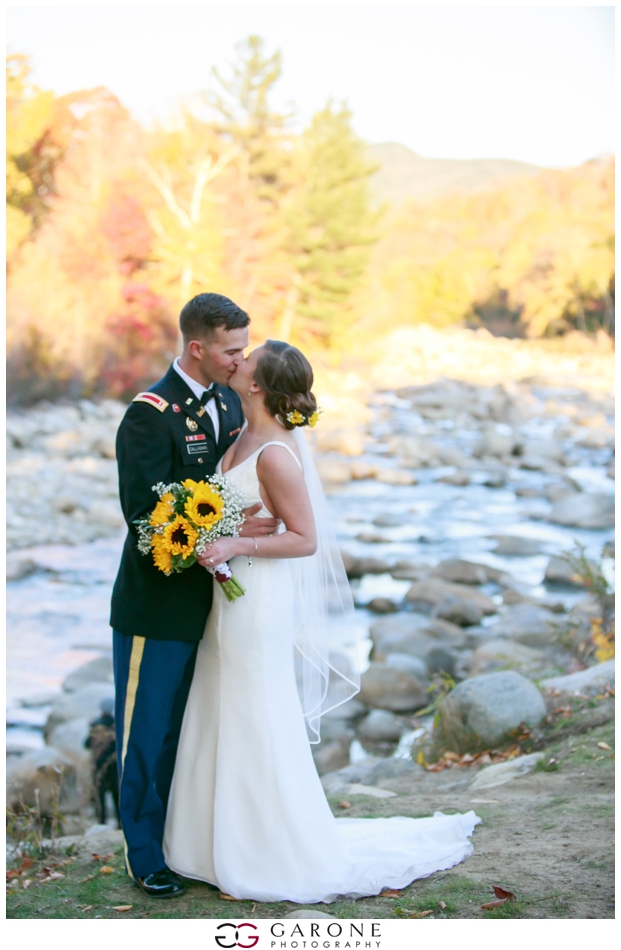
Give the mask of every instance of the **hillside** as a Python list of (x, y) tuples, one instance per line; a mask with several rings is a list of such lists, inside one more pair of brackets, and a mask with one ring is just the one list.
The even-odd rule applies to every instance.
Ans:
[(537, 166), (517, 161), (502, 159), (459, 160), (426, 158), (414, 152), (405, 145), (389, 142), (369, 146), (370, 160), (382, 166), (372, 178), (372, 188), (376, 199), (397, 204), (408, 198), (423, 200), (439, 197), (456, 191), (473, 192), (485, 187), (499, 184), (507, 179), (538, 173), (541, 169)]

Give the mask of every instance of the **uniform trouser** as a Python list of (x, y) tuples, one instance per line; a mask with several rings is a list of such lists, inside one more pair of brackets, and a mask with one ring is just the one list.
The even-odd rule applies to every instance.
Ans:
[(165, 817), (180, 731), (196, 659), (198, 641), (163, 641), (128, 635), (113, 631), (116, 736), (120, 787), (119, 808), (125, 843), (125, 854), (128, 873), (134, 878), (141, 878), (166, 867), (162, 846)]

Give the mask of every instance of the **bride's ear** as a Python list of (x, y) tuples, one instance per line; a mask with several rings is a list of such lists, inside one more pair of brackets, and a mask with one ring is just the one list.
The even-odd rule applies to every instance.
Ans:
[(261, 387), (253, 381), (248, 392), (248, 396), (250, 396), (257, 393), (262, 392)]

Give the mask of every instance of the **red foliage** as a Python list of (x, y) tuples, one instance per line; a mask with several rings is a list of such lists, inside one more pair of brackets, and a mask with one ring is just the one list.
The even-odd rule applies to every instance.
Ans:
[(123, 193), (113, 196), (101, 219), (100, 228), (108, 240), (119, 271), (123, 275), (129, 275), (141, 267), (150, 252), (152, 237), (151, 230), (138, 200)]

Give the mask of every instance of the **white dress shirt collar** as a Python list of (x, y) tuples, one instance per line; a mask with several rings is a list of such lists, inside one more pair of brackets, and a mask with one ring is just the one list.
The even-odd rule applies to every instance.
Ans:
[(173, 367), (190, 388), (198, 400), (200, 401), (204, 392), (212, 387), (206, 387), (199, 382), (188, 375), (179, 365), (179, 356), (173, 361)]

